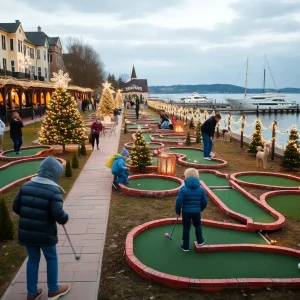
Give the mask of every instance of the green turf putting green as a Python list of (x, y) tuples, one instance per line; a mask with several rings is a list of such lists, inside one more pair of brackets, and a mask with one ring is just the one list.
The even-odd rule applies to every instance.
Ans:
[(217, 186), (229, 186), (229, 182), (226, 178), (218, 176), (212, 173), (200, 173), (199, 176), (200, 180), (202, 180), (206, 185), (210, 187)]
[(143, 135), (145, 138), (146, 142), (151, 142), (150, 136), (154, 134), (155, 133), (143, 133)]
[(266, 199), (267, 203), (273, 208), (282, 214), (287, 217), (295, 220), (300, 221), (300, 196), (296, 194), (288, 194), (282, 195), (275, 195), (270, 197)]
[(162, 191), (169, 190), (177, 188), (181, 185), (180, 183), (173, 180), (162, 178), (138, 178), (136, 179), (130, 179), (128, 187), (131, 188), (141, 190), (147, 190)]
[(37, 160), (35, 161), (31, 161), (19, 163), (13, 165), (7, 168), (0, 171), (0, 188), (2, 188), (7, 185), (15, 181), (31, 175), (33, 175), (37, 173), (41, 164), (42, 160)]
[[(298, 258), (276, 254), (257, 252), (214, 252), (198, 253), (193, 249), (192, 242), (195, 238), (193, 226), (190, 233), (191, 239), (190, 253), (183, 252), (179, 247), (182, 235), (182, 226), (178, 224), (175, 230), (172, 241), (163, 237), (166, 232), (171, 233), (173, 225), (165, 225), (152, 228), (143, 232), (134, 238), (134, 254), (145, 265), (161, 272), (182, 277), (214, 279), (239, 278), (298, 278), (300, 273), (297, 267), (299, 260)], [(203, 233), (207, 245), (222, 244), (252, 243), (257, 244), (266, 244), (265, 240), (257, 233), (242, 232), (226, 229), (203, 226)]]
[[(162, 146), (156, 143), (151, 143), (150, 141), (150, 144), (148, 144), (149, 149), (154, 149), (159, 148)], [(129, 143), (127, 144), (129, 147), (133, 147), (133, 143)]]
[(155, 136), (155, 140), (158, 140), (164, 142), (162, 141), (169, 142), (185, 142), (186, 138), (187, 137), (163, 137)]
[(283, 177), (273, 176), (271, 172), (270, 174), (262, 175), (255, 174), (251, 175), (246, 175), (236, 176), (236, 179), (246, 182), (253, 183), (269, 185), (274, 186), (289, 187), (293, 187), (300, 186), (300, 177), (298, 182), (297, 180), (296, 180)]
[(3, 155), (5, 157), (16, 157), (31, 156), (36, 154), (41, 151), (46, 150), (47, 150), (47, 148), (41, 147), (36, 147), (34, 148), (25, 148), (20, 150), (20, 154), (18, 155), (13, 151), (8, 152)]
[(182, 154), (186, 155), (185, 161), (192, 163), (199, 164), (206, 164), (204, 165), (212, 164), (210, 165), (220, 164), (220, 162), (214, 161), (209, 161), (204, 159), (203, 155), (203, 151), (199, 150), (183, 148), (175, 148), (171, 149), (168, 149), (163, 152), (171, 153), (175, 153)]
[(213, 191), (216, 196), (230, 209), (236, 212), (241, 214), (252, 218), (254, 222), (265, 223), (272, 223), (276, 221), (276, 219), (261, 208), (253, 202), (247, 198), (239, 192), (233, 189), (228, 190), (215, 190)]

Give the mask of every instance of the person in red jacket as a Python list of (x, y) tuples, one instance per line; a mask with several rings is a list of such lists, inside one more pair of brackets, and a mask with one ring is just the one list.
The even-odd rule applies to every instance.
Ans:
[(94, 150), (94, 147), (95, 141), (96, 139), (97, 149), (98, 151), (99, 149), (99, 136), (103, 129), (101, 121), (98, 117), (96, 121), (96, 122), (93, 123), (91, 128), (92, 142), (92, 150)]

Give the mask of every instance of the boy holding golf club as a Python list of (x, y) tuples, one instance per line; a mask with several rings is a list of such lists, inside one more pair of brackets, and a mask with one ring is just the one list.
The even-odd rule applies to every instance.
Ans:
[(184, 243), (179, 247), (185, 252), (189, 252), (189, 246), (190, 236), (191, 220), (195, 228), (196, 239), (199, 246), (204, 245), (205, 241), (202, 234), (201, 216), (201, 212), (206, 208), (207, 204), (207, 198), (206, 194), (204, 190), (200, 185), (199, 174), (197, 170), (193, 168), (189, 168), (184, 171), (185, 180), (185, 184), (180, 189), (176, 201), (175, 210), (178, 218), (180, 217), (181, 211), (182, 213), (183, 235), (182, 239)]
[(63, 172), (63, 167), (61, 163), (53, 157), (49, 156), (41, 163), (38, 175), (22, 186), (19, 191), (13, 203), (13, 211), (20, 216), (19, 222), (18, 237), (19, 243), (26, 247), (28, 257), (26, 274), (27, 280), (27, 289), (28, 293), (27, 300), (35, 300), (40, 299), (43, 293), (42, 289), (37, 287), (38, 281), (39, 264), (42, 250), (47, 262), (47, 273), (48, 295), (48, 300), (55, 300), (66, 294), (70, 289), (69, 285), (58, 286), (58, 259), (56, 245), (58, 243), (57, 228), (56, 222), (63, 225), (67, 223), (68, 219), (68, 215), (63, 209), (63, 199), (62, 194), (63, 190), (57, 183)]

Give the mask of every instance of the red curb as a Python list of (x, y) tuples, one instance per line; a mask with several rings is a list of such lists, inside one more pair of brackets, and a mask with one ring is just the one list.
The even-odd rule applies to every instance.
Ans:
[(52, 154), (54, 150), (55, 149), (51, 146), (41, 145), (43, 146), (32, 146), (24, 147), (20, 149), (21, 151), (25, 149), (40, 148), (45, 148), (45, 150), (42, 150), (33, 155), (25, 156), (19, 155), (21, 156), (15, 157), (8, 157), (4, 155), (7, 153), (14, 152), (14, 150), (7, 150), (1, 153), (0, 156), (0, 160), (5, 161), (17, 161), (21, 159), (34, 158), (40, 157), (44, 157), (48, 156)]
[[(201, 289), (208, 292), (212, 292), (219, 291), (223, 289), (234, 288), (250, 288), (273, 287), (300, 287), (300, 278), (244, 278), (222, 279), (199, 279), (184, 277), (163, 273), (146, 266), (138, 260), (134, 254), (130, 254), (133, 247), (133, 241), (135, 236), (149, 228), (169, 224), (174, 224), (177, 220), (174, 218), (170, 218), (166, 219), (157, 220), (145, 223), (131, 230), (126, 239), (126, 260), (131, 268), (139, 275), (145, 279), (160, 283), (172, 288), (183, 289), (191, 288), (194, 289)], [(197, 252), (244, 251), (254, 251), (276, 253), (297, 257), (300, 259), (300, 251), (289, 248), (281, 247), (276, 247), (268, 245), (238, 244), (201, 246), (200, 248), (196, 243), (194, 246)], [(227, 223), (215, 222), (215, 226), (217, 227), (232, 226), (232, 229), (239, 230), (233, 227), (234, 224)], [(212, 220), (202, 220), (202, 223), (206, 225), (210, 225), (214, 223)], [(182, 219), (179, 219), (179, 223), (181, 223)]]
[[(255, 171), (247, 171), (243, 172), (237, 172), (230, 175), (230, 179), (234, 181), (240, 185), (264, 189), (277, 190), (299, 190), (300, 188), (300, 178), (295, 176), (290, 175), (281, 173), (274, 173)], [(252, 183), (241, 180), (237, 178), (244, 175), (268, 175), (285, 178), (294, 180), (299, 182), (299, 186), (291, 187), (277, 186), (262, 184), (256, 183)]]
[[(190, 167), (192, 167), (198, 169), (209, 169), (212, 171), (209, 172), (214, 172), (210, 169), (219, 169), (226, 167), (228, 163), (224, 160), (215, 158), (212, 159), (212, 161), (215, 161), (220, 163), (215, 165), (213, 164), (198, 164), (193, 162), (189, 162), (185, 160), (187, 157), (187, 155), (181, 153), (169, 152), (175, 154), (178, 158), (178, 163), (185, 166)], [(203, 151), (203, 149), (194, 147), (181, 146), (179, 147), (170, 147), (165, 149), (165, 151), (171, 149), (187, 149), (194, 150)]]
[[(29, 180), (33, 177), (37, 175), (38, 174), (35, 174), (28, 176), (15, 181), (7, 185), (0, 189), (0, 194), (3, 193), (13, 187), (20, 184), (25, 182)], [(25, 162), (32, 161), (40, 160), (41, 161), (45, 159), (47, 157), (36, 157), (32, 158), (28, 158), (22, 159), (8, 163), (0, 167), (0, 172), (5, 169), (13, 165)], [(66, 165), (66, 161), (65, 160), (60, 158), (56, 158), (57, 160), (61, 162), (64, 167)]]

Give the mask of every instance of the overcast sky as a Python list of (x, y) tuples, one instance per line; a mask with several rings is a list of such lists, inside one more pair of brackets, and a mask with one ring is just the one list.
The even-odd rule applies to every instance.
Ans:
[[(76, 36), (92, 44), (101, 56), (107, 71), (115, 74), (130, 73), (134, 63), (138, 78), (147, 78), (150, 85), (197, 84), (225, 83), (243, 85), (245, 80), (245, 62), (249, 56), (249, 87), (261, 87), (263, 80), (264, 55), (266, 53), (277, 87), (300, 87), (300, 0), (125, 0), (50, 0), (10, 0), (1, 2), (0, 22), (13, 22), (18, 18), (22, 23), (25, 31), (34, 31), (39, 24), (48, 36), (60, 36), (62, 40), (69, 36)], [(274, 87), (271, 76), (267, 75), (267, 87)]]

